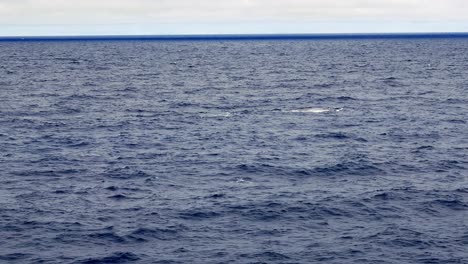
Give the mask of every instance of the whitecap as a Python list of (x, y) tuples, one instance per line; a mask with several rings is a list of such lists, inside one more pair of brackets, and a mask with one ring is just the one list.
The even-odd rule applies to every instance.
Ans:
[(342, 108), (332, 108), (329, 107), (325, 108), (306, 108), (290, 110), (289, 112), (294, 113), (321, 113), (334, 112), (338, 112), (344, 109)]
[(224, 112), (220, 113), (208, 113), (202, 114), (203, 117), (212, 118), (227, 117), (225, 118), (230, 117), (232, 116), (232, 113), (228, 112)]

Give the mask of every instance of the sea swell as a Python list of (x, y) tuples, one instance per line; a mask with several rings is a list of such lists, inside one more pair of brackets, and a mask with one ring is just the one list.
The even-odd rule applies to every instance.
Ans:
[(468, 45), (463, 39), (361, 39), (357, 40), (245, 41), (185, 41), (179, 42), (125, 41), (0, 43), (0, 166), (0, 263), (317, 263), (466, 263), (468, 194), (467, 169), (468, 146), (466, 68)]

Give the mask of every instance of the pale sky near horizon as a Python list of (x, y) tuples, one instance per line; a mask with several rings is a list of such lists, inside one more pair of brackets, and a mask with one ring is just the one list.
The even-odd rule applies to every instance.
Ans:
[(94, 35), (169, 34), (226, 34), (289, 33), (344, 33), (409, 32), (468, 32), (468, 0), (294, 0), (202, 0), (196, 1), (182, 0), (32, 0), (0, 0), (0, 36)]

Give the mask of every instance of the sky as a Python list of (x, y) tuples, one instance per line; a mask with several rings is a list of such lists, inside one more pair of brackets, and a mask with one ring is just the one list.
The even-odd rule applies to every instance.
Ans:
[(0, 36), (47, 36), (70, 35), (165, 35), (188, 34), (268, 34), (291, 33), (381, 33), (404, 32), (468, 32), (468, 0), (197, 0), (0, 0)]

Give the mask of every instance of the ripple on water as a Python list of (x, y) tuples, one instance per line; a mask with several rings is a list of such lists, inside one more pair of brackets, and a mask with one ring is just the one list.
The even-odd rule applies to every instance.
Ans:
[(466, 213), (468, 209), (466, 116), (468, 101), (466, 89), (467, 41), (460, 39), (378, 39), (302, 41), (180, 41), (4, 42), (0, 45), (0, 111), (0, 263), (319, 263), (468, 263)]
[(102, 256), (89, 258), (79, 261), (78, 261), (74, 263), (85, 264), (94, 264), (113, 263), (121, 263), (136, 262), (140, 260), (141, 258), (137, 255), (133, 253), (129, 252), (116, 252), (109, 255)]

